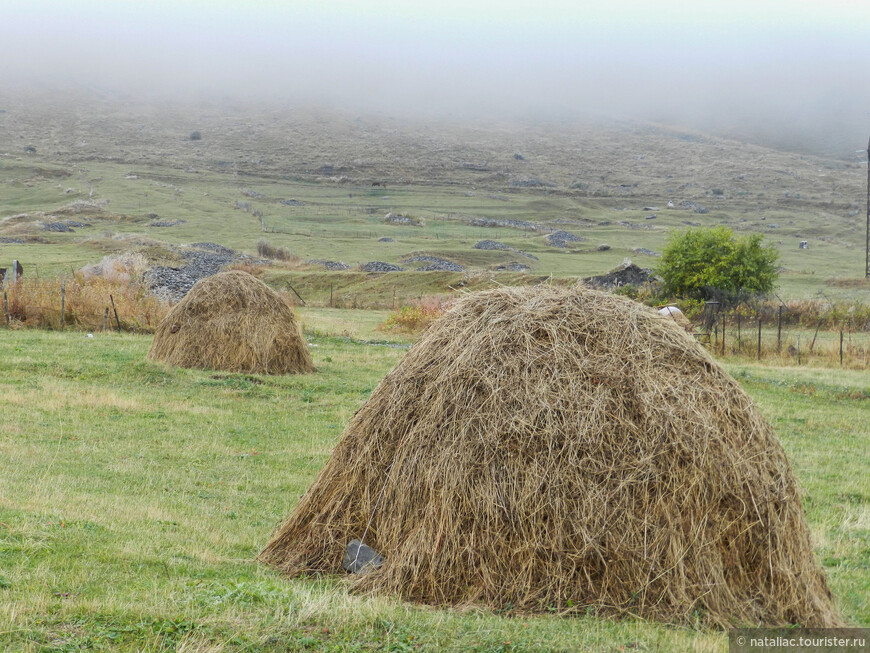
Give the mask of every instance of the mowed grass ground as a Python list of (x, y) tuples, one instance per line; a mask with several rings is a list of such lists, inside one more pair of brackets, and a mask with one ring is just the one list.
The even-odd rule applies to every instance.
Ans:
[[(319, 309), (302, 312), (318, 373), (306, 376), (267, 377), (169, 368), (145, 360), (149, 336), (0, 330), (0, 649), (14, 651), (181, 651), (185, 652), (330, 650), (565, 651), (725, 651), (727, 636), (715, 630), (583, 617), (513, 615), (490, 609), (440, 610), (349, 594), (341, 576), (289, 580), (253, 561), (277, 523), (287, 515), (323, 465), (348, 419), (407, 350), (408, 339), (373, 330), (386, 313)], [(870, 627), (870, 487), (867, 474), (870, 427), (870, 380), (860, 372), (765, 367), (745, 364), (730, 367), (777, 430), (805, 493), (805, 505), (817, 553), (848, 623)]]

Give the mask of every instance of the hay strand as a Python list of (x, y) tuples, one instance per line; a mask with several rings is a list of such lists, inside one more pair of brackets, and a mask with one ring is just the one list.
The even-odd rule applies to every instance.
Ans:
[(839, 623), (821, 567), (815, 562), (794, 476), (777, 437), (743, 390), (673, 319), (624, 298), (582, 288), (502, 288), (466, 296), (430, 328), (352, 418), (323, 470), (259, 557), (289, 574), (339, 571), (346, 544), (366, 531), (366, 542), (387, 559), (381, 567), (351, 581), (358, 591), (397, 594), (409, 600), (438, 605), (483, 604), (526, 611), (596, 612), (684, 623), (698, 618), (713, 624), (795, 624), (829, 626)]

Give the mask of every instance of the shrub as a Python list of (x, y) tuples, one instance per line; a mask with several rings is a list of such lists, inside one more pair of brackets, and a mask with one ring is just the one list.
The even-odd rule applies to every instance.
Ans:
[(443, 315), (448, 306), (442, 303), (439, 299), (428, 298), (415, 304), (401, 307), (390, 314), (385, 322), (379, 326), (380, 330), (388, 331), (392, 330), (409, 333), (416, 333), (420, 332), (433, 321)]
[(257, 245), (257, 249), (258, 255), (266, 258), (290, 262), (298, 262), (299, 258), (284, 247), (275, 246), (264, 240), (260, 240)]
[(770, 293), (774, 288), (778, 277), (777, 265), (778, 253), (774, 246), (762, 244), (762, 235), (752, 234), (736, 237), (728, 227), (718, 227), (690, 229), (674, 233), (669, 240), (656, 271), (665, 282), (665, 292), (678, 296), (696, 299), (719, 299), (731, 304), (749, 295)]

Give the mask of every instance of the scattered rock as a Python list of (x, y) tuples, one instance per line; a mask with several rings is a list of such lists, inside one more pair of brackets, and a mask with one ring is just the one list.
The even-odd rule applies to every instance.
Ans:
[(510, 182), (511, 187), (523, 187), (527, 188), (548, 187), (555, 187), (555, 184), (542, 181), (536, 178), (529, 178), (527, 179), (515, 179)]
[(566, 231), (558, 230), (548, 235), (546, 238), (547, 243), (552, 246), (563, 248), (567, 247), (569, 242), (578, 242), (584, 240), (584, 239), (576, 235)]
[(74, 231), (70, 226), (63, 222), (49, 222), (42, 224), (42, 230), (53, 232), (72, 232)]
[(519, 153), (515, 153), (513, 156), (514, 159), (520, 161), (524, 161), (525, 159), (523, 155)]
[(157, 220), (153, 221), (146, 226), (153, 227), (157, 228), (177, 226), (185, 223), (185, 221), (180, 219), (173, 220)]
[(280, 204), (288, 206), (305, 206), (305, 203), (301, 201), (294, 199), (290, 199), (288, 200), (282, 200), (281, 199)]
[(462, 266), (445, 260), (443, 263), (433, 263), (416, 269), (419, 271), (441, 271), (460, 272), (464, 272), (465, 268)]
[(464, 267), (451, 261), (437, 257), (429, 256), (416, 256), (403, 259), (403, 263), (424, 262), (430, 264), (419, 268), (416, 271), (441, 271), (464, 272)]
[(641, 268), (627, 259), (619, 266), (611, 270), (607, 274), (589, 277), (584, 280), (594, 287), (605, 289), (612, 289), (626, 285), (642, 285), (652, 283), (658, 280), (653, 271), (648, 268)]
[(264, 259), (256, 259), (214, 243), (205, 242), (190, 245), (188, 249), (181, 250), (180, 254), (185, 263), (182, 267), (156, 266), (144, 274), (145, 283), (150, 293), (165, 301), (179, 301), (197, 281), (217, 273), (229, 265), (239, 260), (257, 263), (266, 263)]
[(552, 229), (546, 228), (541, 225), (527, 221), (522, 220), (483, 218), (474, 218), (469, 221), (470, 225), (476, 227), (505, 227), (516, 228), (525, 230), (540, 231), (552, 231)]
[(513, 248), (503, 243), (497, 241), (491, 240), (481, 240), (476, 243), (473, 247), (474, 249), (485, 250), (494, 250), (513, 251)]
[(7, 244), (24, 244), (25, 242), (24, 240), (17, 238), (4, 237), (0, 237), (0, 243)]
[(238, 254), (233, 249), (211, 242), (199, 242), (190, 244), (190, 248), (212, 252), (226, 256), (235, 256)]
[(368, 262), (360, 266), (360, 270), (366, 272), (387, 272), (404, 271), (404, 268), (397, 265), (379, 261), (371, 261), (373, 262)]
[(513, 261), (511, 262), (494, 266), (490, 269), (494, 271), (508, 271), (523, 272), (531, 270), (531, 268), (524, 264)]
[(314, 259), (304, 261), (307, 262), (305, 263), (322, 265), (326, 269), (332, 271), (337, 271), (348, 270), (352, 266), (340, 261), (334, 261)]
[(654, 256), (656, 257), (661, 256), (661, 253), (645, 248), (634, 248), (632, 251), (637, 254), (649, 256)]
[(400, 214), (387, 213), (383, 220), (387, 224), (394, 224), (408, 226), (414, 226), (419, 227), (423, 226), (421, 221), (419, 219)]
[(387, 237), (383, 237), (378, 239), (378, 242), (395, 242), (393, 238)]
[(598, 251), (607, 251), (611, 249), (611, 247), (607, 244), (601, 244), (595, 249)]
[(343, 568), (350, 573), (366, 573), (384, 564), (385, 560), (380, 554), (370, 547), (355, 539), (347, 545), (342, 564)]
[(91, 223), (87, 223), (79, 221), (73, 220), (67, 220), (63, 222), (68, 226), (72, 228), (84, 228), (92, 226)]
[(656, 214), (653, 214), (646, 216), (645, 220), (650, 220), (657, 219), (657, 215)]
[(481, 240), (473, 246), (473, 248), (483, 250), (493, 250), (510, 251), (534, 260), (538, 260), (538, 257), (529, 253), (516, 249), (498, 241), (488, 240)]

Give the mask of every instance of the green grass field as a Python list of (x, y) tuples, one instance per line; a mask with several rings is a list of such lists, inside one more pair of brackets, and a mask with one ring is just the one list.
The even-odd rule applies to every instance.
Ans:
[[(440, 610), (349, 594), (341, 577), (287, 580), (253, 560), (278, 522), (287, 515), (325, 462), (345, 423), (406, 350), (410, 339), (375, 331), (385, 312), (317, 309), (302, 312), (318, 373), (306, 376), (267, 377), (169, 368), (144, 360), (150, 336), (0, 330), (0, 460), (0, 648), (12, 651), (155, 651), (218, 652), (410, 650), (483, 651), (725, 651), (727, 636), (718, 631), (623, 620), (497, 614), (487, 609)], [(870, 381), (860, 372), (763, 367), (743, 363), (730, 368), (772, 422), (789, 455), (805, 494), (804, 502), (817, 553), (846, 621), (870, 627), (870, 484), (867, 479)]]
[[(781, 251), (780, 298), (869, 303), (864, 273), (863, 205), (865, 172), (855, 164), (685, 133), (661, 126), (627, 124), (474, 125), (404, 123), (268, 107), (230, 108), (154, 107), (73, 94), (47, 97), (7, 96), (0, 124), (0, 268), (19, 259), (27, 276), (59, 280), (108, 254), (139, 251), (155, 264), (178, 264), (177, 245), (209, 241), (255, 255), (260, 239), (288, 250), (300, 260), (264, 270), (269, 286), (299, 292), (309, 305), (299, 310), (319, 373), (303, 377), (266, 377), (167, 368), (145, 361), (150, 336), (0, 329), (0, 649), (17, 652), (128, 651), (199, 653), (298, 651), (725, 651), (726, 634), (691, 624), (679, 627), (628, 620), (503, 614), (486, 608), (440, 610), (350, 594), (341, 576), (288, 580), (253, 561), (275, 528), (310, 485), (349, 419), (413, 342), (412, 336), (377, 330), (391, 309), (421, 299), (506, 285), (575, 282), (578, 277), (604, 273), (628, 258), (646, 268), (659, 260), (637, 248), (661, 252), (671, 230), (720, 223), (740, 232), (760, 232)], [(870, 342), (849, 323), (847, 369), (834, 368), (838, 333), (820, 333), (817, 355), (807, 363), (785, 354), (760, 365), (752, 362), (752, 328), (745, 349), (726, 364), (774, 425), (800, 481), (816, 551), (846, 621), (870, 627), (870, 484), (867, 480), (870, 382), (865, 370)], [(444, 257), (469, 268), (467, 272), (325, 272), (305, 259), (399, 262), (416, 254)], [(564, 229), (585, 239), (560, 249), (544, 240), (547, 229)], [(481, 219), (533, 221), (544, 230), (473, 226)], [(472, 248), (482, 239), (497, 240), (533, 256)], [(794, 327), (785, 331), (783, 345), (808, 343), (814, 330)], [(422, 227), (385, 224), (388, 211), (415, 217)], [(69, 220), (87, 224), (68, 232), (45, 231), (41, 224)], [(494, 272), (489, 268), (514, 261), (530, 266), (527, 272)], [(188, 140), (192, 128), (202, 131), (202, 141)], [(775, 335), (765, 326), (768, 350)]]

